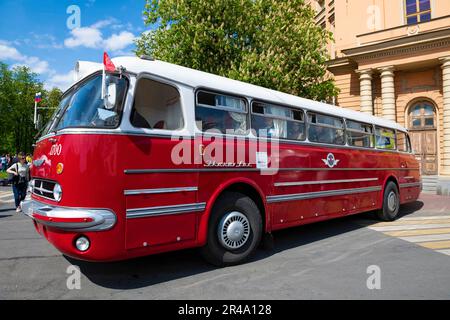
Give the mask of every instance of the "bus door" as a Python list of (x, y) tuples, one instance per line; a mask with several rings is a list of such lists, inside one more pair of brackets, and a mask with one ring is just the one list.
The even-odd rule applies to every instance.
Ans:
[(198, 182), (198, 175), (197, 166), (193, 160), (194, 139), (185, 131), (192, 119), (188, 119), (181, 106), (188, 103), (193, 94), (191, 90), (176, 87), (170, 84), (145, 77), (140, 77), (137, 81), (134, 105), (131, 112), (130, 123), (134, 128), (144, 128), (147, 134), (128, 136), (132, 143), (130, 148), (125, 156), (135, 169), (127, 171), (125, 185), (126, 209), (127, 224), (126, 229), (126, 249), (132, 249), (176, 243), (195, 239), (196, 233), (196, 215), (204, 209), (204, 204), (197, 202)]

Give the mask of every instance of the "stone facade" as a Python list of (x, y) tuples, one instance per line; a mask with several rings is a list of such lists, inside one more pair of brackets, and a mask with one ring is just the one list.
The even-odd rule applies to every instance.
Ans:
[(309, 0), (310, 3), (317, 12), (316, 22), (334, 34), (334, 42), (327, 45), (331, 59), (327, 67), (334, 77), (336, 84), (340, 91), (335, 103), (340, 106), (380, 116), (397, 122), (409, 129), (413, 147), (417, 158), (421, 162), (422, 175), (436, 177), (439, 192), (449, 194), (450, 188), (450, 1), (432, 0), (346, 0)]

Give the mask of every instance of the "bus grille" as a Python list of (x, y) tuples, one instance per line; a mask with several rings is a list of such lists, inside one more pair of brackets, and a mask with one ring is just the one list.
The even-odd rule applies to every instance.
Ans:
[(33, 195), (34, 194), (51, 200), (55, 200), (53, 192), (54, 187), (56, 183), (56, 182), (49, 181), (37, 179), (34, 179)]

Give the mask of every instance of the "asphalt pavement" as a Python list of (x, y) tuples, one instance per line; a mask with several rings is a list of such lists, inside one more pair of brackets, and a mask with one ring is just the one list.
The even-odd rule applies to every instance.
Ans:
[(219, 269), (206, 264), (195, 249), (167, 253), (115, 263), (91, 263), (78, 261), (64, 256), (37, 234), (29, 218), (15, 212), (11, 187), (0, 187), (0, 299), (223, 299), (227, 300), (244, 299), (450, 299), (450, 197), (431, 195), (422, 195), (419, 201), (402, 207), (400, 219), (392, 223), (379, 223), (372, 214), (365, 214), (328, 221), (281, 231), (274, 233), (275, 247), (271, 250), (259, 249), (251, 261), (242, 265)]

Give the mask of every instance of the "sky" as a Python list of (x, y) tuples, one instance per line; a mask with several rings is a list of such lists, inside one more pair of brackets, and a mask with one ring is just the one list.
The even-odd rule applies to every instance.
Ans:
[(112, 57), (127, 55), (133, 55), (134, 44), (133, 39), (137, 37), (143, 32), (150, 28), (144, 24), (142, 13), (146, 0), (13, 0), (0, 0), (0, 11), (2, 15), (0, 22), (0, 60), (12, 67), (20, 65), (26, 65), (39, 75), (39, 79), (43, 81), (46, 89), (57, 87), (63, 90), (67, 89), (73, 81), (73, 70), (77, 61), (82, 60), (101, 62), (104, 50)]

